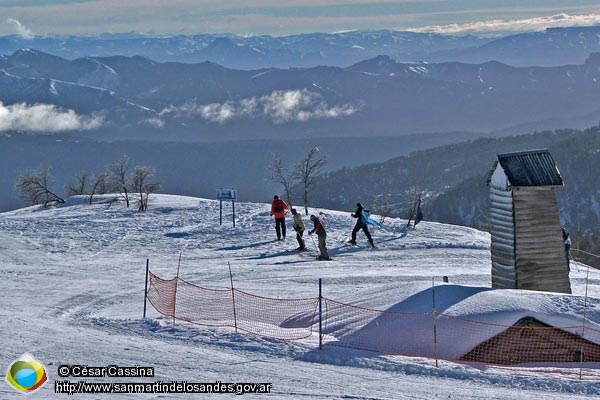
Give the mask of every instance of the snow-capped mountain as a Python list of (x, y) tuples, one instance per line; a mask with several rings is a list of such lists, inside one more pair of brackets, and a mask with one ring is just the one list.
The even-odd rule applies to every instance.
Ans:
[(480, 64), (446, 63), (403, 63), (386, 56), (376, 57), (345, 68), (323, 66), (311, 68), (243, 70), (230, 69), (208, 62), (196, 64), (162, 63), (140, 57), (87, 58), (70, 61), (29, 49), (0, 59), (0, 101), (6, 106), (14, 104), (49, 104), (72, 110), (79, 115), (101, 114), (105, 116), (99, 132), (90, 132), (92, 136), (111, 140), (141, 137), (157, 140), (228, 140), (272, 138), (398, 136), (414, 133), (465, 131), (510, 133), (567, 127), (584, 128), (596, 123), (600, 117), (600, 57), (594, 53), (582, 64), (548, 68), (534, 67), (513, 67), (496, 62)]
[(270, 67), (288, 68), (293, 67), (314, 67), (319, 65), (346, 66), (361, 60), (384, 54), (404, 60), (427, 60), (435, 53), (450, 53), (487, 43), (490, 39), (482, 39), (472, 36), (460, 37), (385, 30), (378, 31), (353, 31), (334, 33), (313, 33), (276, 37), (264, 35), (260, 36), (247, 36), (204, 34), (187, 36), (157, 37), (132, 34), (107, 34), (95, 37), (36, 37), (32, 39), (24, 39), (18, 36), (8, 36), (0, 37), (0, 54), (9, 54), (21, 48), (34, 48), (66, 58), (71, 59), (89, 56), (102, 57), (117, 55), (129, 56), (137, 55), (163, 62), (175, 62), (196, 63), (206, 61), (214, 62), (234, 69), (256, 69)]
[(498, 38), (482, 38), (474, 36), (459, 36), (386, 30), (368, 31), (351, 31), (332, 33), (313, 33), (276, 37), (266, 35), (258, 36), (245, 36), (208, 34), (168, 36), (156, 36), (129, 34), (107, 34), (90, 37), (64, 36), (48, 36), (29, 38), (14, 36), (0, 37), (0, 54), (10, 54), (22, 48), (34, 48), (69, 59), (120, 55), (127, 56), (138, 55), (161, 62), (177, 62), (194, 63), (210, 61), (235, 69), (256, 69), (272, 67), (286, 68), (293, 67), (314, 67), (320, 65), (346, 67), (362, 60), (384, 55), (403, 61), (423, 61), (432, 62), (453, 61), (471, 63), (482, 63), (493, 60), (515, 66), (554, 66), (583, 63), (590, 53), (600, 51), (599, 26), (588, 27), (550, 28), (544, 31), (517, 34)]

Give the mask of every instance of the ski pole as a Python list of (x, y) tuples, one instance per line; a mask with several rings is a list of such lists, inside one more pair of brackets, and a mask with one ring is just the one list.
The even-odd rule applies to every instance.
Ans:
[[(345, 236), (341, 243), (343, 245), (348, 243), (352, 238), (351, 236)], [(351, 230), (353, 230), (353, 226), (354, 224), (353, 219), (353, 215), (351, 212), (350, 217), (350, 222)]]

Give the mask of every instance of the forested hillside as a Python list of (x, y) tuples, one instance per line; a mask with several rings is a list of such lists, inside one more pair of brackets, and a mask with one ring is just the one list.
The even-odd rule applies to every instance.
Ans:
[(570, 231), (574, 246), (595, 254), (600, 253), (600, 245), (596, 239), (600, 236), (600, 180), (597, 167), (600, 163), (600, 127), (594, 127), (583, 131), (575, 130), (563, 130), (551, 132), (542, 132), (502, 138), (486, 138), (412, 153), (408, 156), (395, 158), (383, 163), (365, 165), (357, 168), (345, 169), (321, 176), (313, 192), (313, 201), (325, 207), (351, 210), (355, 202), (360, 201), (375, 209), (382, 204), (390, 206), (390, 215), (407, 216), (416, 192), (423, 192), (423, 210), (425, 219), (448, 223), (470, 226), (486, 230), (488, 223), (488, 205), (486, 176), (499, 153), (545, 148), (549, 149), (565, 182), (565, 186), (556, 188), (561, 222)]

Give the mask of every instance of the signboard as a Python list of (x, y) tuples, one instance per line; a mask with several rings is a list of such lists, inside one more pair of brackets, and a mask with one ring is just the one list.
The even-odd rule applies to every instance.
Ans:
[(230, 201), (236, 200), (237, 196), (236, 195), (236, 190), (234, 189), (217, 189), (217, 200), (224, 201)]
[(222, 189), (217, 189), (216, 196), (219, 201), (220, 205), (219, 209), (220, 213), (220, 226), (222, 223), (222, 201), (232, 201), (232, 213), (233, 227), (235, 227), (235, 201), (237, 197), (236, 190), (234, 189), (224, 189), (220, 188)]

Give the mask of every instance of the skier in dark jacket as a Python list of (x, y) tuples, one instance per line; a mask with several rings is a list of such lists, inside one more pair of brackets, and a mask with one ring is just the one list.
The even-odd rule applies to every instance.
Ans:
[(357, 207), (355, 212), (351, 214), (352, 217), (358, 219), (352, 231), (351, 235), (351, 239), (348, 243), (356, 246), (356, 236), (358, 231), (362, 229), (365, 234), (370, 245), (374, 247), (373, 239), (368, 229), (368, 226), (363, 215), (363, 207), (361, 203), (357, 203), (356, 206)]
[(319, 218), (314, 215), (311, 215), (310, 218), (314, 225), (314, 230), (309, 231), (309, 235), (316, 233), (318, 237), (318, 247), (321, 254), (316, 258), (319, 260), (332, 260), (329, 256), (328, 251), (326, 245), (326, 231), (323, 222), (319, 220)]

